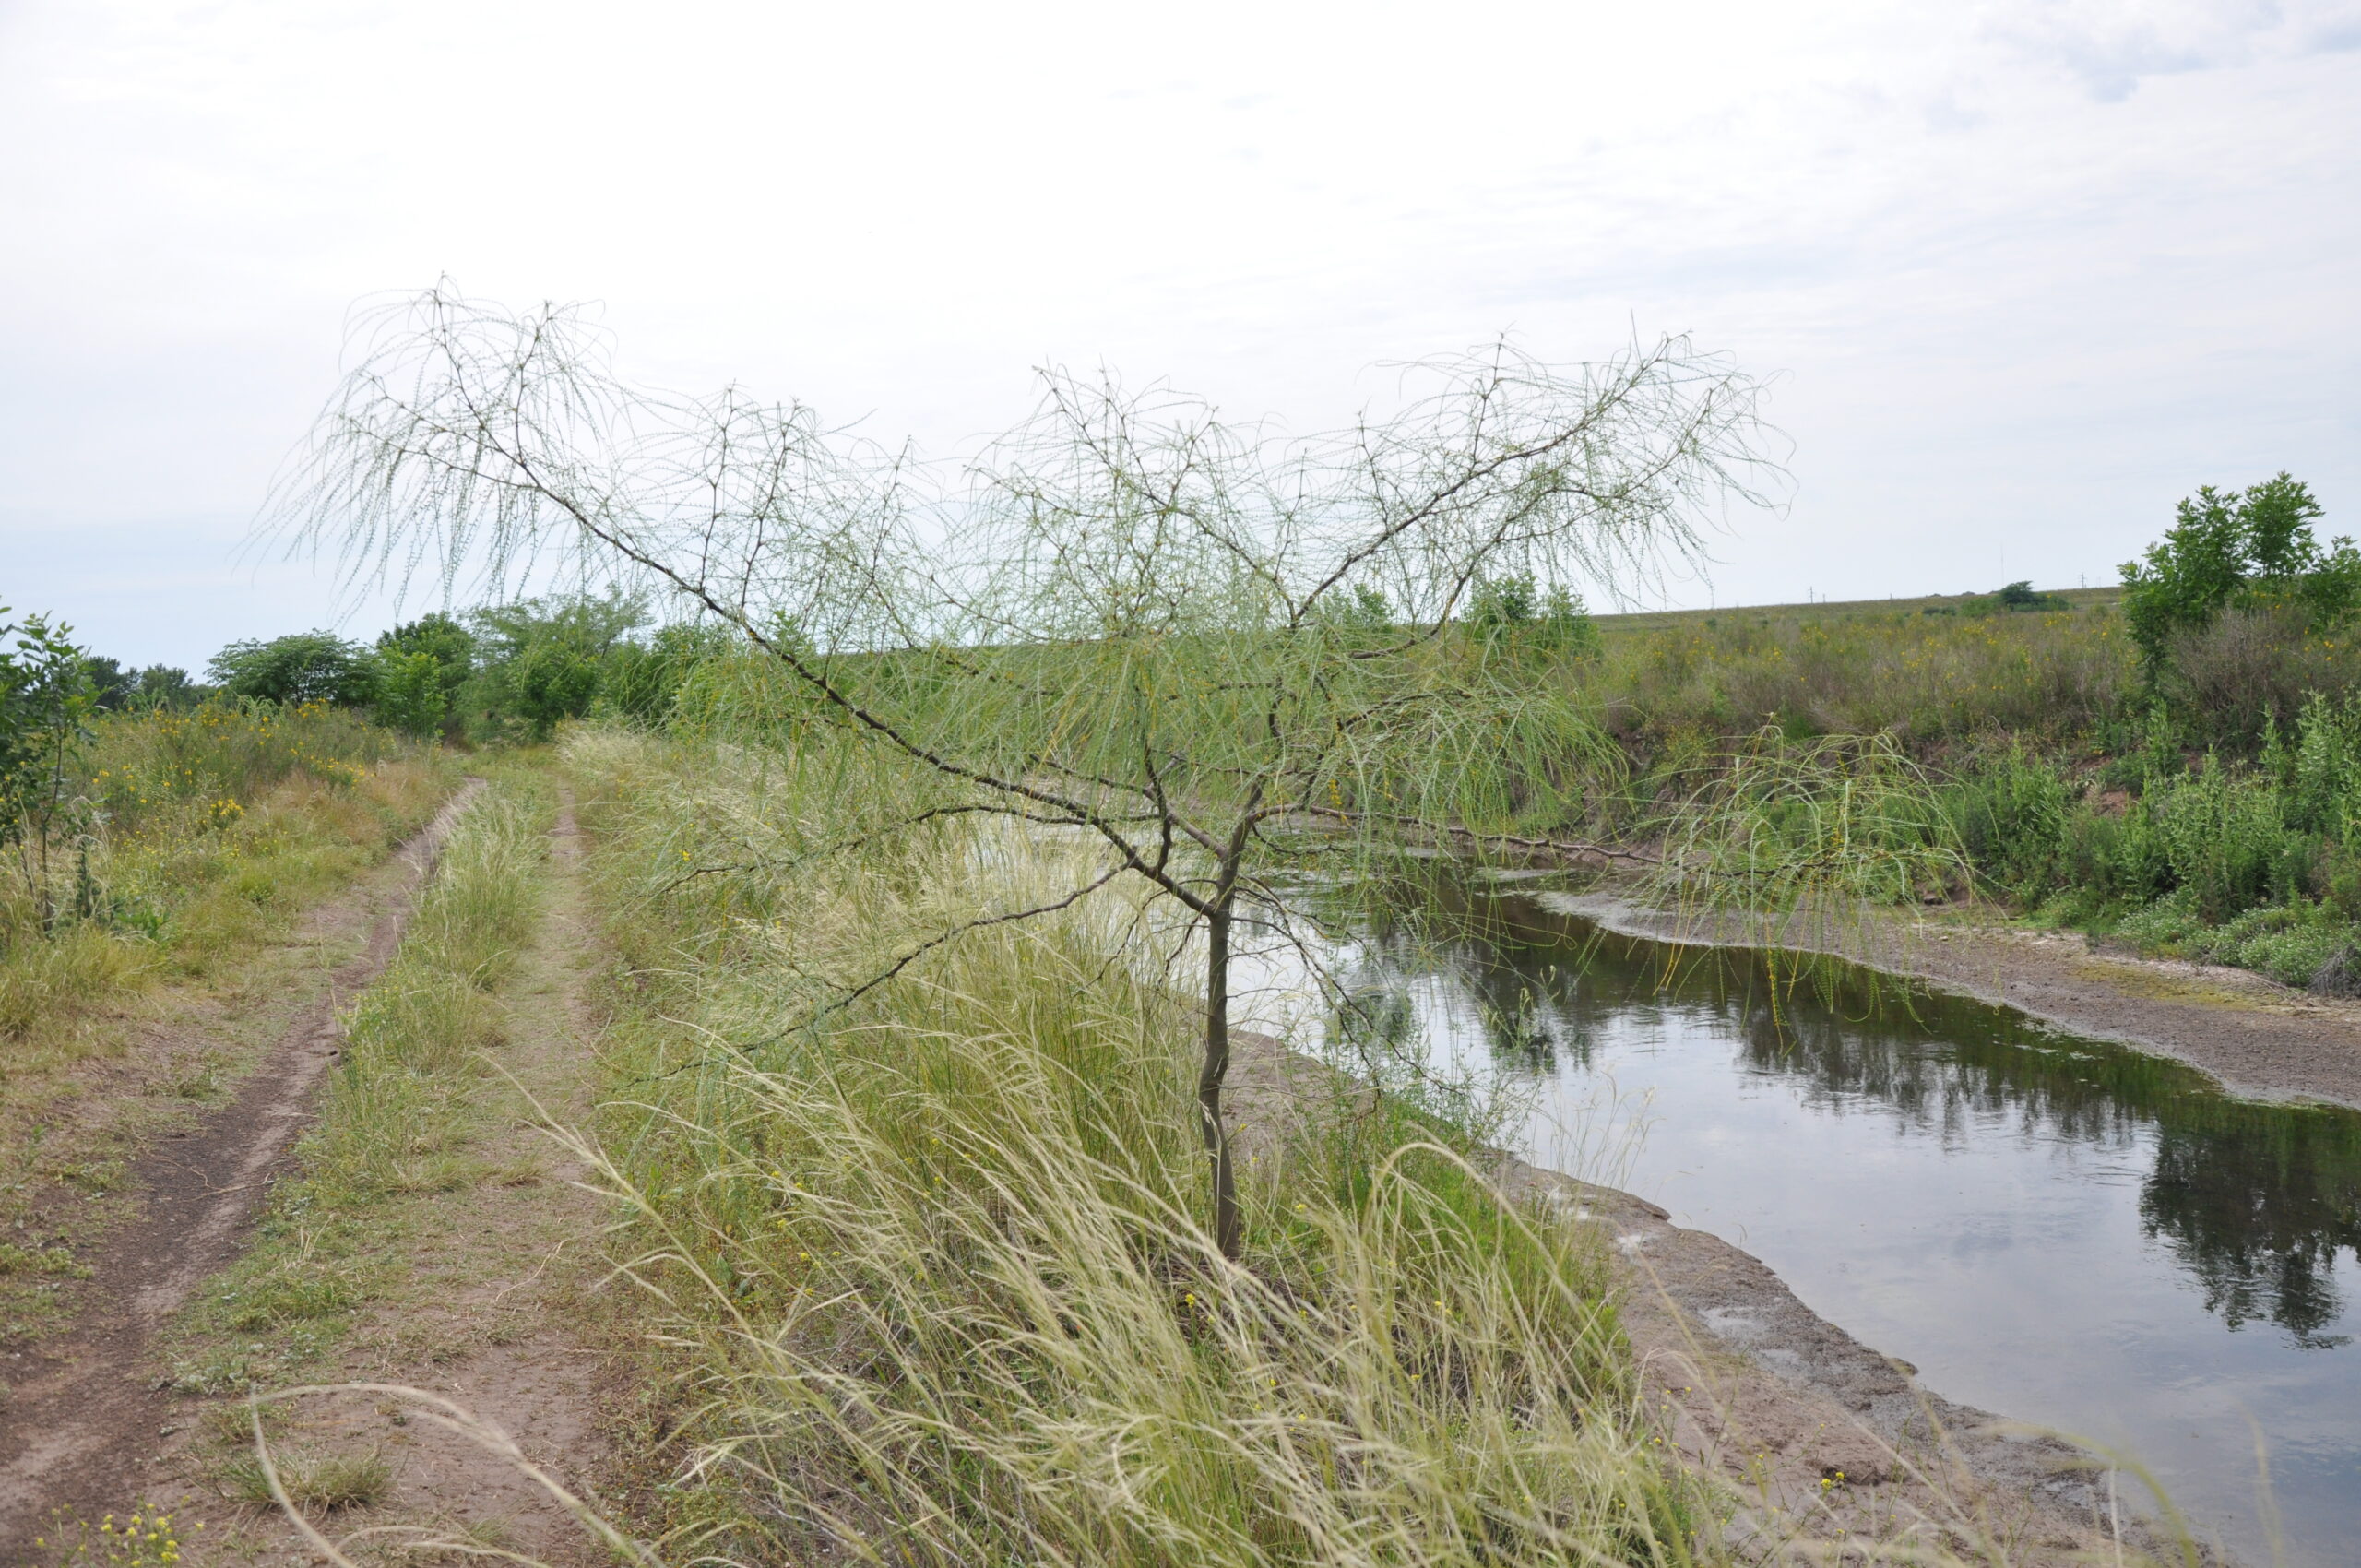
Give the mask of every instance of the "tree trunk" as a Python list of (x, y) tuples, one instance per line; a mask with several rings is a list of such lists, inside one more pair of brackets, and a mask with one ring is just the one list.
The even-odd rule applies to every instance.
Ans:
[(1231, 910), (1226, 902), (1209, 917), (1205, 1041), (1197, 1090), (1205, 1147), (1213, 1164), (1215, 1236), (1224, 1256), (1234, 1260), (1240, 1256), (1242, 1243), (1241, 1224), (1236, 1197), (1231, 1152), (1220, 1101), (1229, 1063), (1230, 1048), (1228, 1015)]

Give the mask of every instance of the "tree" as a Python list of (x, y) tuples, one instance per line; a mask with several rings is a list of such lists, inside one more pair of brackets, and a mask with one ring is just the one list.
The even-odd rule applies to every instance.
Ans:
[(483, 678), (481, 691), (487, 719), (504, 717), (520, 724), (528, 739), (546, 740), (560, 720), (587, 716), (599, 697), (611, 655), (627, 646), (631, 634), (649, 620), (645, 596), (614, 589), (603, 595), (574, 594), (528, 599), (478, 611), (471, 616)]
[(140, 669), (129, 699), (132, 706), (148, 709), (165, 708), (183, 709), (194, 707), (206, 694), (206, 689), (193, 682), (185, 670), (159, 663)]
[(2152, 684), (2168, 665), (2175, 636), (2210, 625), (2225, 610), (2289, 606), (2300, 610), (2316, 626), (2335, 624), (2361, 606), (2361, 554), (2350, 538), (2339, 537), (2324, 549), (2314, 537), (2313, 525), (2325, 513), (2307, 487), (2284, 471), (2241, 493), (2218, 491), (2209, 484), (2177, 504), (2175, 525), (2137, 561), (2123, 564), (2123, 614)]
[(601, 674), (599, 708), (643, 726), (660, 725), (670, 717), (680, 690), (700, 665), (732, 652), (737, 641), (725, 627), (690, 623), (676, 623), (661, 627), (645, 642), (620, 642), (609, 651)]
[(85, 658), (85, 666), (92, 685), (96, 707), (102, 711), (116, 712), (194, 706), (199, 691), (184, 669), (157, 664), (136, 670), (127, 669), (113, 658), (91, 656)]
[(465, 625), (446, 613), (433, 612), (379, 635), (376, 647), (381, 660), (394, 655), (422, 657), (432, 661), (434, 691), (439, 698), (441, 716), (446, 719), (458, 713), (462, 692), (474, 673), (477, 649), (475, 636)]
[(228, 695), (289, 705), (321, 702), (343, 706), (362, 706), (374, 699), (376, 665), (368, 649), (323, 630), (267, 640), (245, 640), (228, 645), (211, 659), (208, 671)]
[(1478, 580), (1472, 586), (1465, 625), (1472, 635), (1488, 639), (1507, 636), (1530, 625), (1536, 619), (1539, 600), (1531, 571), (1513, 571)]
[[(920, 832), (974, 816), (1084, 834), (1101, 863), (1059, 899), (955, 926), (844, 988), (848, 1002), (972, 926), (1059, 909), (1119, 877), (1136, 878), (1192, 922), (1200, 939), (1205, 1033), (1196, 1086), (1219, 1246), (1236, 1256), (1241, 1234), (1221, 1098), (1230, 1058), (1230, 961), (1241, 910), (1276, 902), (1271, 877), (1291, 867), (1374, 861), (1440, 843), (1481, 856), (1544, 847), (1510, 828), (1558, 768), (1609, 757), (1608, 743), (1553, 691), (1536, 691), (1488, 647), (1448, 634), (1479, 583), (1625, 578), (1691, 549), (1715, 505), (1750, 493), (1756, 386), (1724, 362), (1669, 339), (1594, 365), (1556, 369), (1502, 346), (1406, 372), (1403, 402), (1332, 436), (1286, 442), (1176, 394), (1045, 374), (1038, 412), (948, 481), (910, 457), (827, 429), (808, 408), (761, 404), (732, 389), (703, 401), (656, 395), (621, 384), (572, 310), (512, 315), (441, 289), (361, 322), (357, 360), (274, 510), (295, 541), (339, 547), (352, 574), (481, 571), (497, 584), (553, 555), (591, 579), (682, 595), (793, 680), (821, 719), (936, 779), (940, 797), (898, 826)], [(1559, 841), (1559, 853), (1626, 854), (1597, 844)]]
[(457, 721), (462, 693), (474, 672), (476, 639), (467, 627), (447, 614), (433, 612), (380, 634), (376, 643), (377, 680), (375, 705), (380, 722), (420, 737), (430, 736)]
[(126, 671), (113, 658), (87, 655), (83, 661), (86, 675), (91, 685), (95, 707), (103, 711), (118, 711), (129, 707), (136, 695), (137, 676), (136, 671)]

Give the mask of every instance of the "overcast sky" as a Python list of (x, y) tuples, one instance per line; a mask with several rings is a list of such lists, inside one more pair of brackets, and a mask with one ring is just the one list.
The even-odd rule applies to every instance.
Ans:
[[(1683, 332), (1779, 383), (1769, 413), (1792, 443), (1793, 505), (1738, 518), (1711, 581), (1674, 585), (1682, 602), (1757, 602), (2107, 581), (2197, 483), (2246, 484), (2285, 467), (2315, 485), (2335, 527), (2361, 533), (2361, 0), (2244, 4), (1588, 4), (935, 6), (406, 0), (392, 5), (0, 1), (0, 603), (62, 612), (102, 652), (196, 667), (225, 639), (326, 624), (339, 612), (331, 572), (231, 559), (278, 466), (331, 388), (352, 303), (450, 277), (494, 300), (597, 300), (628, 373), (693, 391), (732, 380), (941, 452), (1029, 407), (1032, 366), (1107, 364), (1311, 429), (1345, 419), (1377, 388), (1371, 366), (1512, 333), (1548, 359), (1597, 357), (1639, 333)], [(374, 634), (387, 610), (344, 606), (348, 632)]]

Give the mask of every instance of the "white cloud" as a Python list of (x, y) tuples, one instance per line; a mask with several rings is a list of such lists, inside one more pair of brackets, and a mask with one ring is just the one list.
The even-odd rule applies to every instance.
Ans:
[[(629, 363), (677, 385), (736, 379), (942, 446), (1017, 413), (1033, 363), (1107, 362), (1308, 424), (1348, 413), (1371, 364), (1515, 330), (1541, 352), (1576, 358), (1639, 330), (1684, 329), (1786, 379), (1774, 414), (1796, 440), (1797, 506), (1726, 543), (1722, 600), (1954, 588), (2106, 574), (2191, 485), (2295, 467), (2347, 522), (2360, 488), (2353, 426), (2361, 11), (2342, 6), (1598, 6), (1080, 7), (504, 5), (430, 0), (397, 6), (20, 0), (0, 14), (0, 600), (84, 591), (55, 573), (80, 530), (107, 523), (109, 550), (246, 515), (334, 378), (340, 317), (356, 296), (453, 274), (472, 291), (512, 300), (599, 298)], [(160, 587), (120, 593), (101, 638), (136, 657), (202, 658), (209, 636)], [(322, 618), (327, 588), (277, 587), (253, 612), (303, 625)]]

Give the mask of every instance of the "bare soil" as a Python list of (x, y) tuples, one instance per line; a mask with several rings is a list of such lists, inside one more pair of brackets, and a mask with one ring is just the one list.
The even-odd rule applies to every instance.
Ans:
[(314, 941), (359, 927), (368, 932), (361, 946), (297, 1012), (267, 1058), (228, 1102), (136, 1161), (130, 1186), (136, 1212), (100, 1250), (65, 1329), (12, 1354), (11, 1368), (33, 1364), (12, 1378), (7, 1403), (0, 1408), (0, 1555), (23, 1561), (35, 1530), (56, 1511), (115, 1509), (147, 1485), (173, 1408), (145, 1352), (157, 1331), (202, 1279), (235, 1257), (268, 1181), (307, 1119), (311, 1089), (338, 1053), (337, 1010), (339, 1001), (364, 986), (388, 963), (434, 856), (472, 792), (471, 784), (395, 855), (389, 874), (370, 877), (313, 914), (305, 933)]

